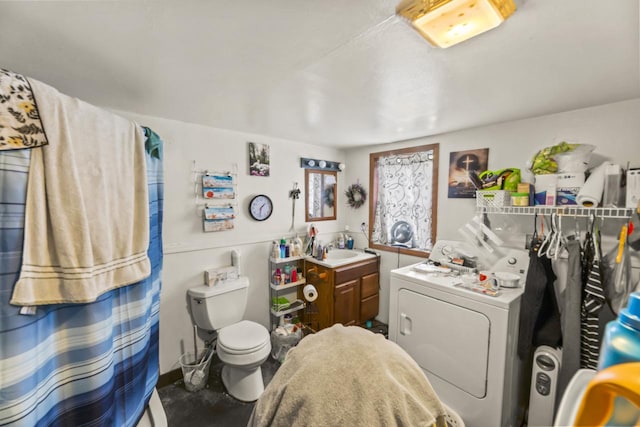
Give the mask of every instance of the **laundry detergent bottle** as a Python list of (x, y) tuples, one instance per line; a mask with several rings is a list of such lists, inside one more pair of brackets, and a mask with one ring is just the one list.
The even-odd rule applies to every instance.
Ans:
[(608, 323), (605, 330), (598, 366), (598, 373), (588, 385), (578, 413), (575, 425), (580, 426), (604, 425), (609, 426), (637, 426), (640, 420), (640, 293), (631, 293), (627, 307), (621, 311), (617, 319)]
[(640, 362), (640, 293), (635, 292), (630, 295), (628, 306), (621, 310), (617, 319), (608, 323), (603, 337), (603, 341), (598, 364), (598, 370), (602, 370), (613, 365), (630, 362)]

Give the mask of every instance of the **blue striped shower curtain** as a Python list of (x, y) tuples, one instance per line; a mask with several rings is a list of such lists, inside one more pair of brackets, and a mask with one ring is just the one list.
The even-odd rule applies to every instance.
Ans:
[(18, 307), (9, 304), (13, 287), (18, 278), (22, 256), (24, 217), (30, 150), (0, 151), (0, 425), (25, 426), (131, 426), (138, 423), (158, 379), (158, 328), (162, 262), (162, 224), (163, 182), (162, 161), (147, 154), (150, 225), (150, 243), (148, 251), (152, 269), (150, 277), (137, 283), (111, 291), (100, 296), (97, 301), (87, 304), (62, 304), (39, 306), (35, 315), (20, 315)]

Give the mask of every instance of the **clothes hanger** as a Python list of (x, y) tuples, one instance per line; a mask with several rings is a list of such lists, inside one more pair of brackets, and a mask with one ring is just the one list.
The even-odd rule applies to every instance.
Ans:
[(598, 224), (598, 218), (593, 214), (593, 221), (591, 225), (591, 243), (593, 246), (593, 254), (594, 252), (593, 259), (595, 261), (600, 261), (600, 243), (599, 236), (602, 223)]
[(550, 259), (557, 260), (560, 254), (565, 248), (567, 240), (562, 231), (562, 215), (560, 214), (552, 213), (553, 217), (552, 217), (555, 222), (554, 229), (555, 232), (550, 245), (547, 251), (547, 257)]
[(563, 235), (561, 227), (561, 216), (556, 213), (552, 213), (550, 217), (550, 225), (551, 229), (550, 232), (545, 239), (538, 254), (540, 256), (545, 256), (550, 259), (557, 260), (560, 254), (566, 245), (566, 237)]
[(553, 236), (555, 232), (552, 214), (550, 215), (549, 226), (550, 229), (548, 234), (547, 234), (542, 242), (538, 251), (538, 256), (541, 257), (546, 256), (550, 246), (552, 242)]
[(553, 259), (555, 253), (558, 235), (558, 231), (557, 227), (558, 227), (556, 215), (555, 213), (551, 213), (551, 229), (550, 238), (548, 244), (546, 248), (545, 255), (548, 259)]
[(574, 220), (575, 226), (574, 233), (574, 237), (576, 241), (581, 242), (581, 232), (578, 219), (577, 212), (574, 215)]

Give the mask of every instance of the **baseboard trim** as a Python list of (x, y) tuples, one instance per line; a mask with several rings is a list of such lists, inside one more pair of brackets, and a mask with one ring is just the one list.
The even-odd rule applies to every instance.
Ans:
[(165, 386), (170, 385), (179, 380), (182, 379), (182, 369), (176, 369), (171, 371), (170, 371), (160, 375), (157, 384), (156, 388), (161, 388)]

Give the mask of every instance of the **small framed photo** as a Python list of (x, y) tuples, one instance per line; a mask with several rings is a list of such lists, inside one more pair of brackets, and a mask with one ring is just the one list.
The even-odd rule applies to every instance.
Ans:
[(269, 145), (250, 142), (248, 143), (249, 159), (249, 172), (251, 176), (255, 176), (268, 177), (270, 174), (270, 164)]

